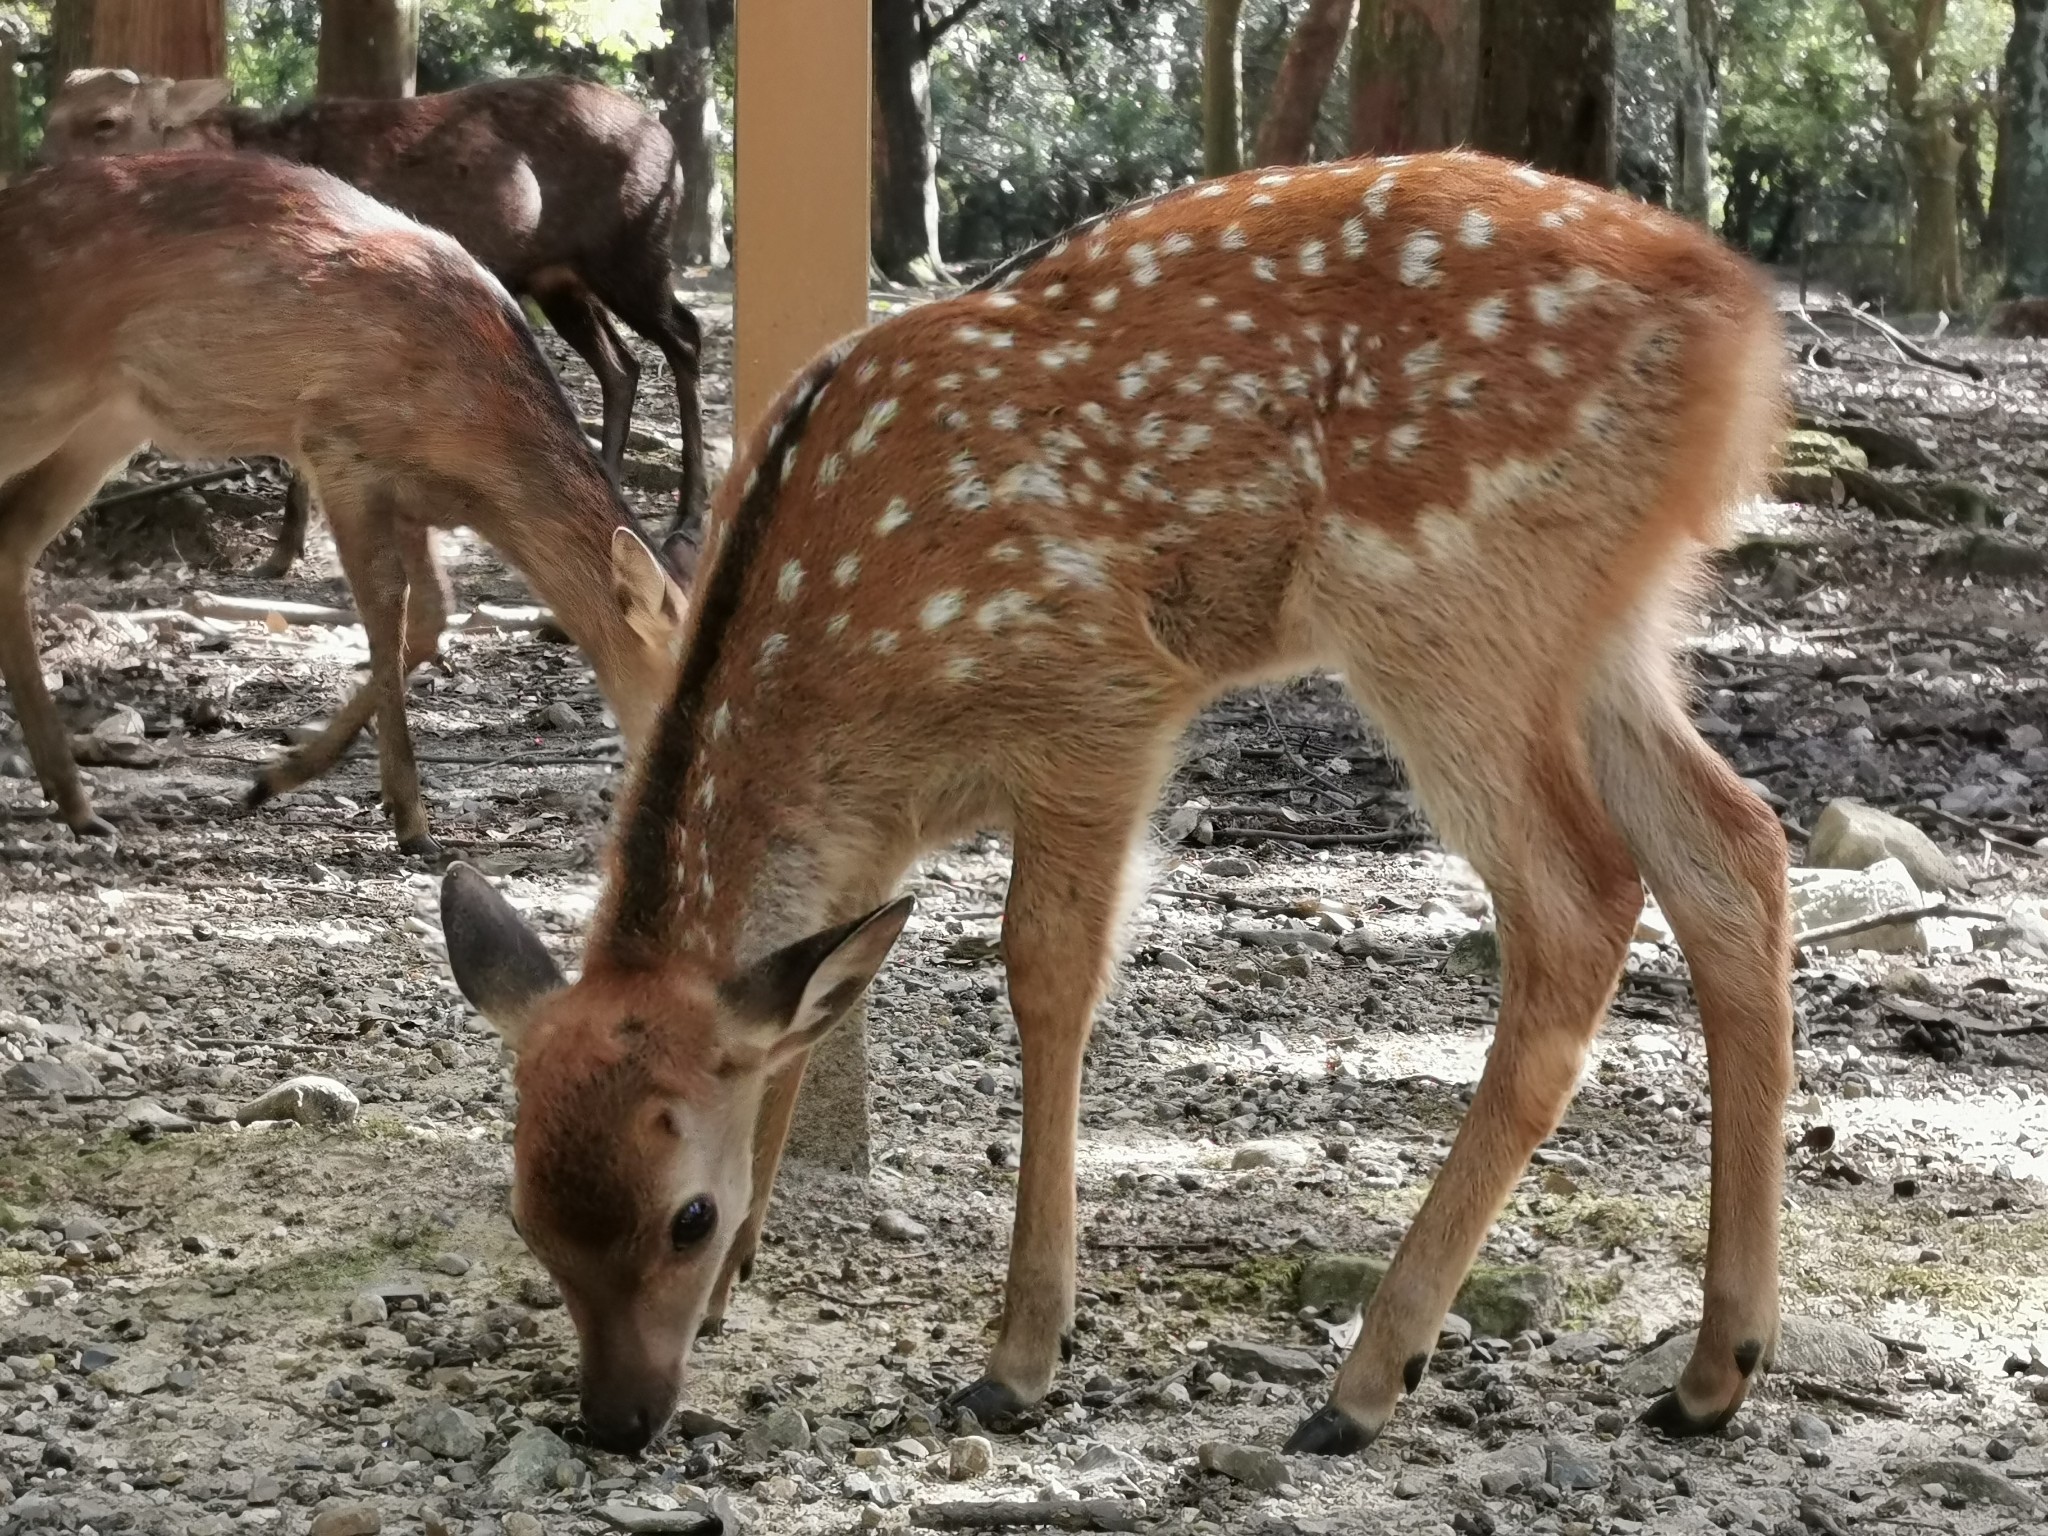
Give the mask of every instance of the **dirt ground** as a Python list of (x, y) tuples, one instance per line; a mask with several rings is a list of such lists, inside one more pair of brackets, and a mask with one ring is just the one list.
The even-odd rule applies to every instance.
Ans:
[[(1484, 1058), (1495, 1000), (1477, 881), (1432, 844), (1381, 749), (1327, 677), (1229, 699), (1202, 720), (1158, 817), (1159, 869), (1092, 1047), (1082, 1135), (1081, 1305), (1074, 1358), (1037, 1424), (956, 1450), (940, 1403), (978, 1371), (996, 1312), (1014, 1179), (1019, 1059), (992, 950), (1007, 862), (992, 838), (923, 864), (917, 917), (874, 991), (876, 1170), (866, 1190), (793, 1177), (727, 1334), (699, 1347), (689, 1415), (649, 1456), (627, 1463), (577, 1441), (572, 1331), (506, 1220), (510, 1086), (494, 1042), (447, 977), (430, 870), (400, 857), (379, 811), (368, 744), (323, 783), (252, 813), (239, 807), (252, 768), (352, 688), (367, 658), (355, 627), (122, 618), (210, 593), (348, 605), (324, 531), (286, 582), (256, 581), (283, 489), (268, 473), (92, 514), (48, 554), (40, 586), (46, 664), (80, 733), (133, 709), (143, 730), (104, 729), (96, 793), (119, 844), (78, 843), (53, 819), (0, 725), (0, 1526), (199, 1535), (368, 1532), (684, 1531), (710, 1509), (731, 1531), (814, 1533), (903, 1528), (916, 1507), (963, 1500), (1056, 1500), (1081, 1527), (1206, 1533), (2048, 1530), (2048, 962), (2025, 941), (2048, 893), (2048, 587), (2039, 571), (2048, 452), (2042, 345), (1944, 338), (1941, 355), (1983, 363), (1985, 383), (1902, 361), (1864, 328), (1826, 321), (1827, 349), (1797, 374), (1805, 407), (1904, 429), (1940, 464), (1889, 483), (1976, 482), (1980, 528), (1878, 515), (1856, 500), (1759, 504), (1692, 641), (1703, 726), (1781, 810), (1797, 854), (1825, 802), (1851, 795), (1920, 823), (1966, 870), (1958, 950), (1803, 954), (1783, 1298), (1806, 1340), (1719, 1438), (1671, 1444), (1637, 1427), (1651, 1344), (1697, 1317), (1710, 1109), (1696, 1016), (1678, 953), (1648, 921), (1579, 1096), (1488, 1240), (1469, 1338), (1453, 1331), (1385, 1436), (1354, 1462), (1271, 1456), (1325, 1386), (1349, 1310), (1318, 1288), (1390, 1253), (1445, 1150)], [(457, 631), (411, 697), (435, 834), (531, 911), (573, 965), (618, 766), (610, 725), (576, 653), (526, 632)], [(673, 408), (657, 358), (645, 350), (633, 497), (652, 527), (671, 505)], [(302, 1073), (338, 1078), (362, 1103), (345, 1128), (236, 1124), (238, 1106)], [(486, 548), (449, 544), (462, 604), (531, 601)], [(713, 436), (728, 434), (729, 296), (703, 288)]]

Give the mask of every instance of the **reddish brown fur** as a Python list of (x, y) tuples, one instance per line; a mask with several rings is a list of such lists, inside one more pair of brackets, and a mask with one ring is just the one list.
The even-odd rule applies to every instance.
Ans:
[[(531, 296), (599, 378), (604, 404), (602, 458), (617, 481), (640, 367), (606, 315), (607, 309), (659, 347), (674, 373), (685, 453), (678, 527), (702, 506), (704, 474), (698, 380), (700, 327), (671, 289), (671, 247), (682, 185), (673, 143), (663, 124), (622, 94), (599, 84), (559, 77), (490, 81), (442, 93), (396, 100), (321, 99), (275, 115), (225, 106), (226, 82), (141, 79), (126, 70), (84, 70), (69, 77), (50, 105), (41, 155), (47, 159), (192, 149), (253, 151), (319, 167), (458, 241), (513, 293)], [(282, 574), (303, 535), (303, 504), (291, 512), (272, 570)]]
[(260, 158), (192, 154), (76, 163), (37, 173), (0, 196), (0, 331), (9, 341), (0, 352), (0, 660), (43, 784), (74, 829), (100, 831), (37, 667), (27, 584), (40, 550), (79, 512), (102, 479), (145, 442), (199, 458), (268, 453), (288, 459), (319, 487), (371, 642), (374, 678), (318, 741), (259, 781), (264, 794), (288, 790), (329, 766), (373, 712), (379, 712), (384, 788), (403, 843), (430, 848), (404, 723), (403, 675), (438, 648), (446, 586), (428, 541), (431, 527), (472, 525), (528, 575), (590, 658), (629, 738), (639, 739), (671, 680), (682, 599), (608, 483), (510, 298), (459, 247), (319, 172)]
[[(1015, 834), (1003, 945), (1024, 1061), (1024, 1148), (1006, 1308), (987, 1376), (963, 1399), (983, 1420), (1038, 1398), (1050, 1385), (1073, 1303), (1075, 1118), (1089, 1018), (1108, 976), (1124, 871), (1186, 722), (1225, 689), (1316, 667), (1337, 667), (1403, 759), (1445, 842), (1473, 859), (1496, 897), (1505, 956), (1500, 1025), (1466, 1124), (1370, 1311), (1328, 1407), (1297, 1431), (1296, 1450), (1349, 1450), (1378, 1432), (1432, 1348), (1445, 1308), (1533, 1149), (1558, 1123), (1618, 975), (1647, 879), (1694, 964), (1715, 1084), (1713, 1229), (1702, 1344), (1656, 1422), (1685, 1431), (1725, 1420), (1775, 1340), (1779, 1117), (1791, 1074), (1783, 842), (1774, 820), (1692, 730), (1670, 660), (1669, 618), (1728, 505), (1758, 485), (1782, 418), (1775, 318), (1757, 275), (1695, 227), (1630, 202), (1469, 154), (1238, 176), (1129, 208), (1009, 275), (1001, 289), (924, 307), (856, 337), (792, 388), (716, 505), (679, 690), (637, 768), (581, 981), (520, 1007), (519, 1200), (592, 1164), (581, 1086), (632, 1017), (673, 1061), (713, 1061), (750, 1034), (721, 993), (773, 948), (881, 902), (919, 853), (989, 824)], [(655, 1308), (700, 1304), (668, 1336), (715, 1317), (757, 1238), (788, 1108), (775, 1059), (667, 1112), (687, 1135), (643, 1176), (642, 1227), (694, 1188), (747, 1189), (751, 1205), (715, 1247), (669, 1260)], [(608, 1380), (586, 1331), (585, 1405), (616, 1431), (622, 1405), (658, 1418), (681, 1384), (682, 1362), (645, 1362)], [(544, 1258), (587, 1276), (595, 1251), (527, 1224)], [(756, 1112), (754, 1148), (733, 1135)]]

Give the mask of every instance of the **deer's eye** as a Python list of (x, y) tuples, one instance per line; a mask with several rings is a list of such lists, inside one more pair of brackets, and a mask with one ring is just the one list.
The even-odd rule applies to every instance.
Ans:
[(699, 1196), (686, 1203), (678, 1212), (672, 1224), (672, 1244), (677, 1251), (685, 1251), (703, 1242), (713, 1231), (717, 1222), (716, 1204), (707, 1196)]
[(96, 121), (93, 128), (94, 135), (101, 138), (111, 137), (122, 125), (118, 119), (111, 117), (103, 117)]

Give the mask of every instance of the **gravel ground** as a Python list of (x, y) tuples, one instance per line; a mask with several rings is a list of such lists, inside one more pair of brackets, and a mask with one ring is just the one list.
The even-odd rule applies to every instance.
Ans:
[[(1082, 1137), (1082, 1294), (1074, 1359), (1035, 1427), (963, 1441), (938, 1405), (978, 1371), (996, 1313), (1014, 1177), (1019, 1058), (992, 946), (1008, 865), (996, 839), (952, 849), (919, 868), (917, 917), (874, 991), (876, 1170), (866, 1189), (792, 1176), (727, 1335), (700, 1346), (689, 1414), (649, 1456), (627, 1463), (578, 1441), (571, 1328), (506, 1221), (510, 1085), (495, 1043), (447, 978), (429, 872), (396, 855), (366, 747), (324, 783), (252, 814), (237, 808), (251, 766), (351, 687), (364, 660), (359, 629), (124, 620), (202, 591), (347, 603), (325, 536), (285, 584), (255, 582), (282, 485), (261, 475), (88, 518), (44, 561), (44, 649), (78, 730), (133, 709), (145, 734), (111, 731), (94, 778), (119, 846), (80, 845), (50, 819), (0, 730), (0, 1530), (283, 1533), (663, 1531), (845, 1532), (959, 1518), (922, 1509), (961, 1501), (1055, 1501), (1080, 1528), (1205, 1532), (2034, 1531), (2048, 1522), (2048, 962), (2028, 941), (2048, 893), (2047, 629), (2040, 576), (1952, 575), (1985, 531), (1880, 519), (1857, 504), (1764, 505), (1698, 630), (1702, 724), (1779, 805), (1799, 851), (1825, 802), (1849, 794), (1918, 821), (1962, 868), (1961, 918), (1902, 936), (1908, 952), (1805, 952), (1783, 1286), (1795, 1329), (1777, 1371), (1722, 1437), (1668, 1444), (1633, 1424), (1698, 1306), (1709, 1103), (1683, 962), (1649, 915), (1577, 1102), (1510, 1202), (1422, 1386), (1377, 1445), (1354, 1462), (1283, 1461), (1274, 1449), (1326, 1388), (1356, 1286), (1393, 1247), (1442, 1156), (1484, 1059), (1495, 998), (1482, 888), (1434, 847), (1379, 747), (1327, 677), (1228, 699), (1201, 721), (1158, 818), (1158, 870), (1091, 1048)], [(493, 876), (574, 962), (618, 766), (609, 723), (575, 653), (528, 633), (457, 633), (412, 696), (436, 836)], [(1992, 369), (1988, 386), (1903, 369), (1843, 342), (1846, 364), (1800, 375), (1807, 404), (1903, 426), (1997, 497), (2004, 541), (2038, 550), (2047, 426), (2025, 347), (1950, 341)], [(670, 507), (672, 402), (648, 354), (632, 483), (651, 523)], [(306, 1074), (345, 1084), (340, 1123), (236, 1119), (267, 1089)], [(487, 549), (451, 540), (463, 601), (529, 601)], [(726, 435), (729, 303), (707, 288), (713, 438)]]

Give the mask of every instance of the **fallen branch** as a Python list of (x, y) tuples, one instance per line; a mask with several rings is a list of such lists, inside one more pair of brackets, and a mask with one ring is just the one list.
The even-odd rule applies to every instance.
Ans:
[(1904, 1407), (1891, 1400), (1836, 1387), (1824, 1382), (1800, 1378), (1784, 1379), (1795, 1396), (1810, 1401), (1830, 1401), (1888, 1418), (1903, 1419), (1908, 1416)]
[(217, 482), (251, 472), (248, 465), (238, 463), (226, 467), (197, 472), (172, 479), (129, 487), (100, 496), (90, 503), (87, 510), (95, 510)]
[(1376, 833), (1298, 833), (1274, 829), (1239, 827), (1216, 827), (1213, 833), (1217, 842), (1246, 843), (1265, 841), (1276, 841), (1309, 846), (1359, 846), (1376, 847), (1409, 840), (1412, 834), (1395, 831)]
[(1986, 921), (2005, 921), (2003, 914), (1939, 902), (1912, 908), (1902, 908), (1806, 930), (1793, 936), (1793, 946), (1798, 948), (1851, 936), (1875, 929), (1927, 919), (1956, 918)]
[(1941, 371), (1959, 375), (1981, 383), (1989, 377), (1983, 368), (1974, 362), (1946, 359), (1919, 346), (1899, 331), (1862, 309), (1843, 305), (1832, 305), (1825, 312), (1839, 314), (1877, 333), (1889, 342), (1904, 358)]
[(1113, 1499), (1041, 1500), (1025, 1502), (951, 1502), (913, 1506), (909, 1523), (916, 1528), (936, 1530), (996, 1530), (1014, 1528), (1048, 1528), (1065, 1531), (1096, 1532), (1138, 1532), (1143, 1506), (1129, 1501)]
[(278, 599), (227, 597), (201, 591), (193, 593), (185, 599), (183, 606), (186, 612), (197, 617), (245, 622), (266, 623), (274, 613), (286, 623), (307, 626), (353, 626), (362, 623), (359, 614), (350, 609)]

